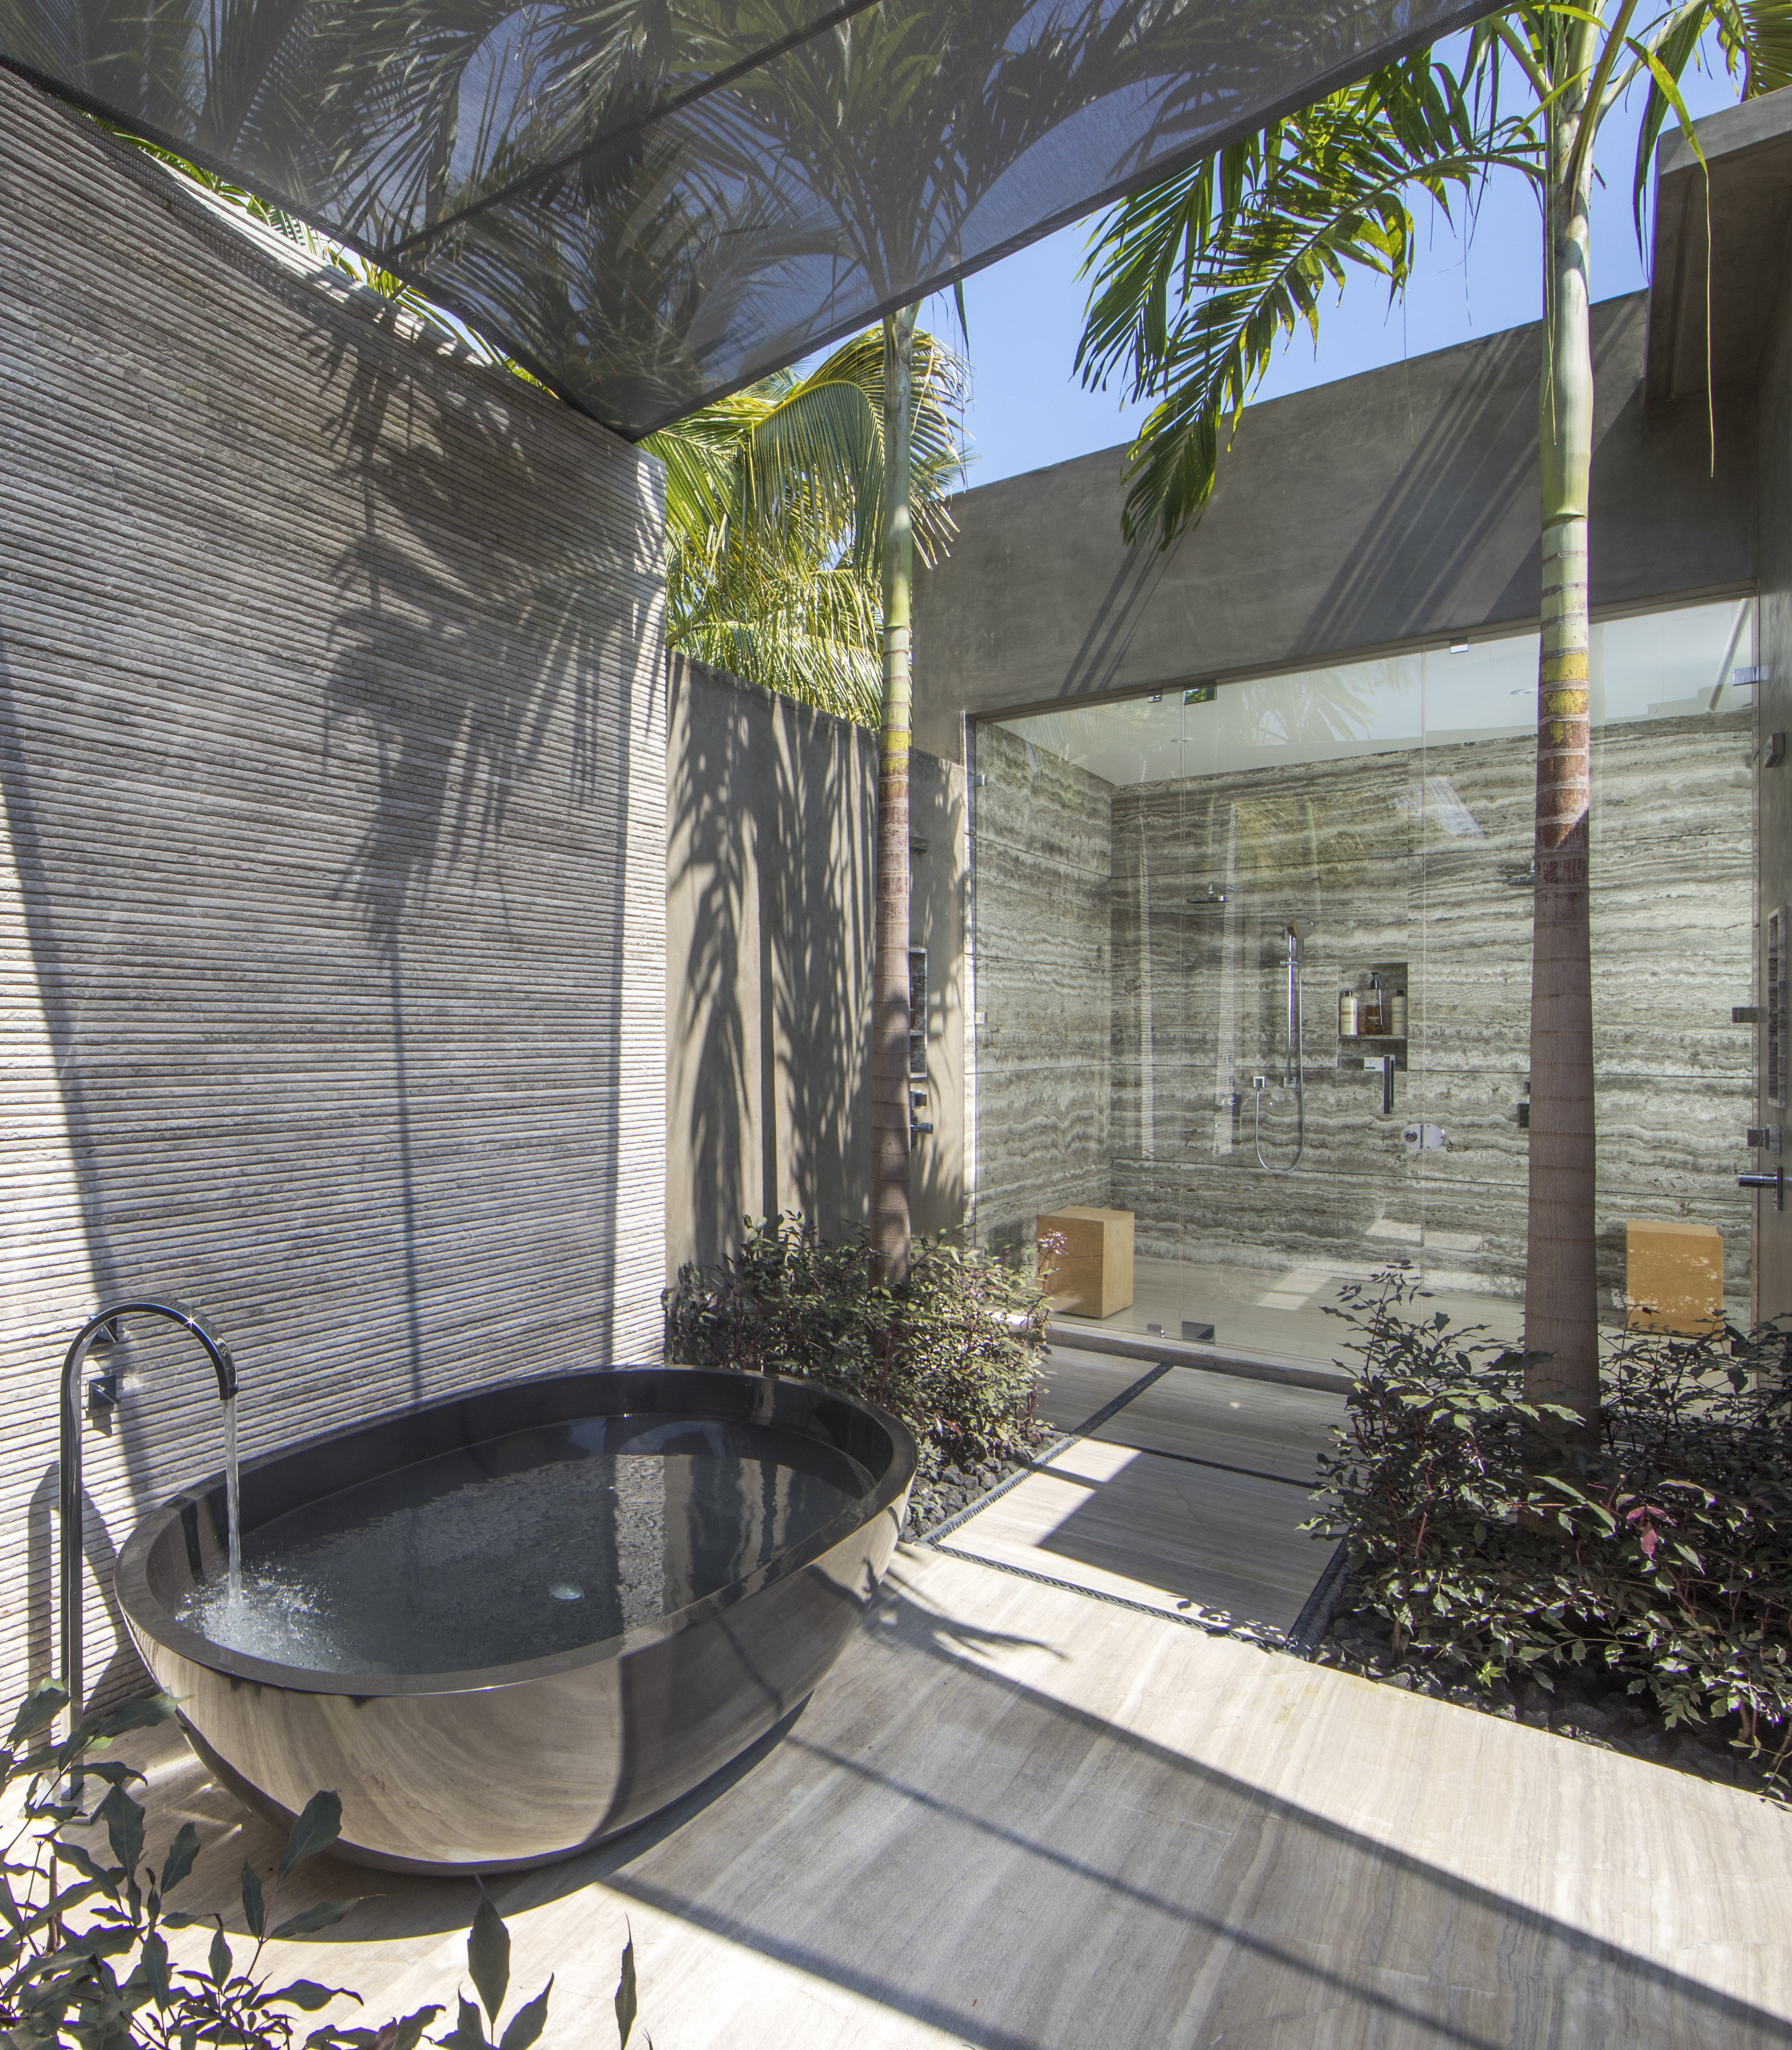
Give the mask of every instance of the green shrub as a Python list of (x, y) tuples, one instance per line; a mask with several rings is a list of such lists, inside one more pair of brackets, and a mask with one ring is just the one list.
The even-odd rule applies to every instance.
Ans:
[(1043, 1297), (997, 1259), (933, 1238), (915, 1238), (908, 1280), (891, 1288), (873, 1280), (874, 1257), (863, 1235), (851, 1243), (827, 1242), (808, 1230), (798, 1214), (748, 1221), (741, 1254), (711, 1269), (687, 1263), (664, 1296), (666, 1358), (676, 1363), (809, 1378), (878, 1403), (898, 1414), (917, 1436), (924, 1456), (963, 1462), (1019, 1448), (1033, 1417), (1049, 1312)]
[[(337, 1840), (342, 1810), (337, 1793), (317, 1793), (295, 1822), (276, 1870), (265, 1878), (245, 1861), (240, 1895), (253, 1951), (240, 1970), (218, 1916), (188, 1915), (168, 1903), (189, 1875), (201, 1845), (193, 1824), (183, 1823), (157, 1863), (148, 1862), (145, 1810), (128, 1791), (143, 1775), (101, 1755), (118, 1736), (172, 1718), (177, 1704), (165, 1693), (88, 1720), (59, 1744), (49, 1734), (68, 1697), (55, 1681), (44, 1682), (24, 1699), (0, 1752), (0, 1802), (12, 1820), (0, 1849), (0, 2045), (9, 2050), (190, 2050), (200, 2043), (241, 2045), (243, 2050), (289, 2050), (303, 2017), (358, 1994), (302, 1978), (275, 1986), (260, 1968), (266, 1943), (303, 1936), (336, 1923), (357, 1903), (325, 1900), (281, 1921), (275, 1915), (281, 1884), (293, 1869)], [(509, 1936), (494, 1907), (483, 1896), (468, 1939), (469, 1974), (494, 2029), (508, 1988)], [(378, 2029), (323, 2024), (303, 2038), (317, 2050), (414, 2050), (442, 2007), (433, 2005)], [(513, 2013), (501, 2040), (502, 2050), (530, 2050), (546, 2026), (548, 1987)], [(164, 1932), (209, 1923), (214, 1924), (205, 1970), (176, 1962)], [(461, 2050), (490, 2050), (479, 2007), (462, 1993), (458, 2028), (438, 2040)], [(625, 2046), (635, 2012), (632, 1939), (617, 2001), (619, 2033)], [(82, 1839), (103, 1827), (113, 1863)], [(87, 1783), (104, 1790), (84, 1810)]]
[(1519, 1667), (1547, 1685), (1552, 1663), (1595, 1662), (1654, 1699), (1669, 1724), (1734, 1716), (1738, 1741), (1771, 1775), (1783, 1776), (1792, 1748), (1792, 1391), (1787, 1331), (1777, 1324), (1693, 1339), (1630, 1334), (1607, 1362), (1597, 1440), (1564, 1452), (1547, 1449), (1571, 1413), (1526, 1405), (1521, 1394), (1526, 1357), (1489, 1343), (1478, 1328), (1453, 1331), (1443, 1312), (1412, 1312), (1424, 1291), (1393, 1270), (1343, 1292), (1360, 1363), (1337, 1451), (1320, 1460), (1327, 1506), (1311, 1527), (1348, 1540), (1361, 1597), (1393, 1623), (1395, 1646), (1469, 1661), (1485, 1681)]

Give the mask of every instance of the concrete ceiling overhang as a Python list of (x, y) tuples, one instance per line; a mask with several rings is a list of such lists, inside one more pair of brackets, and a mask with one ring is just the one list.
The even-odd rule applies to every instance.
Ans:
[(1708, 241), (1706, 176), (1689, 144), (1677, 131), (1664, 139), (1658, 153), (1645, 373), (1646, 403), (1653, 408), (1705, 391), (1728, 387), (1755, 382), (1770, 319), (1792, 251), (1792, 90), (1782, 90), (1700, 120), (1697, 128), (1709, 173)]

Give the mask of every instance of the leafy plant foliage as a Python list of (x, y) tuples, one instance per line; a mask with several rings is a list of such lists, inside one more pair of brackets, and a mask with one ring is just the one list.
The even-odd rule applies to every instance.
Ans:
[(949, 1245), (944, 1237), (916, 1239), (908, 1279), (892, 1287), (875, 1280), (873, 1257), (865, 1239), (830, 1243), (808, 1231), (797, 1213), (749, 1221), (740, 1256), (709, 1270), (688, 1262), (664, 1296), (667, 1358), (680, 1363), (812, 1378), (894, 1410), (915, 1434), (924, 1457), (980, 1458), (1008, 1448), (1033, 1413), (1050, 1311), (1039, 1293), (995, 1257)]
[(1779, 1323), (1693, 1339), (1630, 1333), (1608, 1361), (1596, 1436), (1584, 1443), (1560, 1435), (1575, 1413), (1522, 1400), (1526, 1356), (1493, 1345), (1478, 1328), (1453, 1329), (1445, 1312), (1417, 1310), (1424, 1292), (1394, 1269), (1369, 1284), (1342, 1290), (1360, 1365), (1337, 1450), (1321, 1460), (1326, 1506), (1310, 1527), (1349, 1541), (1356, 1584), (1394, 1627), (1394, 1647), (1463, 1658), (1487, 1681), (1517, 1668), (1547, 1683), (1550, 1666), (1594, 1661), (1655, 1701), (1669, 1725), (1733, 1717), (1739, 1744), (1771, 1775), (1783, 1780), (1792, 1740), (1792, 1339)]
[[(1422, 194), (1448, 220), (1472, 209), (1489, 175), (1510, 170), (1540, 185), (1548, 181), (1548, 124), (1571, 88), (1585, 88), (1591, 103), (1582, 146), (1635, 85), (1645, 93), (1633, 177), (1638, 226), (1655, 147), (1669, 114), (1693, 132), (1680, 85), (1712, 38), (1744, 99), (1785, 84), (1792, 57), (1792, 9), (1785, 0), (1673, 0), (1654, 9), (1568, 0), (1529, 0), (1483, 18), (1472, 31), (1459, 66), (1447, 60), (1447, 44), (1424, 50), (1286, 115), (1115, 206), (1097, 226), (1085, 268), (1093, 289), (1077, 366), (1086, 384), (1104, 386), (1116, 375), (1132, 398), (1155, 402), (1129, 453), (1124, 525), (1128, 540), (1167, 547), (1206, 509), (1220, 453), (1281, 341), (1303, 327), (1317, 335), (1324, 295), (1354, 271), (1375, 276), (1397, 298), (1409, 282), (1420, 231), (1412, 208)], [(1584, 47), (1590, 70), (1570, 53)]]
[[(643, 446), (666, 464), (668, 636), (672, 645), (735, 676), (867, 725), (878, 723), (882, 691), (881, 567), (885, 512), (884, 349), (881, 328), (851, 338), (812, 371), (780, 371), (647, 437)], [(945, 499), (964, 469), (958, 416), (964, 366), (933, 337), (914, 334), (910, 494), (915, 544), (929, 563), (945, 555), (953, 529)]]
[[(276, 1914), (281, 1884), (298, 1866), (336, 1842), (342, 1808), (336, 1792), (317, 1793), (296, 1821), (276, 1869), (267, 1880), (246, 1861), (240, 1878), (243, 1918), (255, 1947), (240, 1967), (219, 1918), (187, 1914), (168, 1904), (191, 1873), (201, 1845), (194, 1825), (184, 1822), (155, 1865), (146, 1861), (146, 1814), (128, 1789), (143, 1775), (101, 1755), (118, 1736), (168, 1720), (177, 1705), (164, 1693), (85, 1721), (59, 1743), (50, 1734), (68, 1698), (56, 1681), (44, 1681), (24, 1699), (0, 1752), (0, 1793), (15, 1824), (0, 1856), (0, 2045), (6, 2050), (193, 2050), (200, 2043), (240, 2045), (243, 2050), (290, 2050), (305, 2017), (358, 1993), (302, 1978), (275, 1986), (261, 1968), (266, 1944), (301, 1938), (337, 1923), (356, 1902), (326, 1899), (282, 1919)], [(458, 2027), (435, 2041), (462, 2050), (528, 2050), (543, 2034), (551, 1984), (516, 2010), (494, 2044), (485, 2030), (496, 2028), (508, 1986), (509, 1935), (494, 1906), (483, 1896), (469, 1937), (469, 1970), (484, 2011), (461, 1995)], [(433, 2005), (377, 2028), (321, 2025), (302, 2038), (310, 2050), (415, 2050), (441, 2008)], [(204, 1970), (183, 1965), (171, 1955), (167, 1932), (204, 1925), (215, 1925)], [(633, 1938), (624, 1962), (633, 2014)], [(103, 1828), (111, 1861), (96, 1853), (92, 1838)], [(89, 1784), (104, 1790), (84, 1808)]]

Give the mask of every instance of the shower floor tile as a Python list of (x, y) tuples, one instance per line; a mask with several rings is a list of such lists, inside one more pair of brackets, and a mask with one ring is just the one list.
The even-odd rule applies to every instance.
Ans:
[[(1326, 1309), (1337, 1306), (1341, 1283), (1368, 1280), (1376, 1262), (1290, 1261), (1284, 1268), (1176, 1261), (1140, 1255), (1135, 1259), (1135, 1302), (1099, 1324), (1101, 1329), (1178, 1339), (1184, 1321), (1213, 1324), (1212, 1350), (1220, 1357), (1285, 1366), (1328, 1367), (1344, 1358), (1349, 1330)], [(1451, 1288), (1443, 1276), (1428, 1284), (1427, 1311), (1443, 1310), (1455, 1326), (1481, 1325), (1501, 1345), (1518, 1342), (1523, 1305), (1512, 1298)], [(1077, 1331), (1096, 1320), (1054, 1315), (1053, 1331), (1073, 1346)], [(1377, 1258), (1399, 1253), (1398, 1246), (1377, 1249)]]

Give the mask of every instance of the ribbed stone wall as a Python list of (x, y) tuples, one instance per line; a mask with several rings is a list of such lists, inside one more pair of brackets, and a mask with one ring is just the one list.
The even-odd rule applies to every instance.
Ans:
[[(849, 1239), (868, 1218), (870, 1045), (878, 758), (875, 733), (675, 654), (668, 663), (667, 1278), (688, 1260), (707, 1266), (738, 1252), (744, 1218), (796, 1211), (824, 1237)], [(925, 1037), (927, 1074), (915, 1117), (933, 1130), (917, 1135), (910, 1157), (911, 1219), (917, 1234), (959, 1230), (964, 1218), (964, 771), (917, 750), (910, 760), (911, 939), (929, 958), (926, 1015), (911, 1022)]]
[[(1418, 1256), (1438, 1285), (1522, 1292), (1528, 1158), (1515, 1108), (1526, 1092), (1532, 894), (1521, 883), (1533, 833), (1534, 747), (1522, 737), (1151, 786), (1114, 799), (1114, 1201), (1136, 1211), (1141, 1251), (1251, 1264)], [(1751, 713), (1612, 725), (1595, 735), (1593, 930), (1601, 1284), (1607, 1308), (1623, 1284), (1626, 1218), (1692, 1220), (1721, 1228), (1735, 1312), (1746, 1315), (1751, 1249), (1749, 1206), (1733, 1179), (1749, 1102), (1751, 1041), (1728, 1017), (1750, 988), (1753, 830), (1749, 785)], [(1408, 969), (1408, 1066), (1397, 1076), (1394, 1116), (1381, 1116), (1381, 1080), (1338, 1035), (1338, 992), (1393, 961)], [(1292, 1100), (1277, 1091), (1286, 1041), (1286, 921), (1299, 912), (1315, 924), (1304, 946), (1306, 1147), (1293, 1175), (1264, 1175), (1256, 1157), (1253, 1077), (1268, 1075), (1263, 1155), (1275, 1167), (1293, 1157)], [(1480, 833), (1456, 836), (1412, 803), (1414, 778), (1445, 778)], [(1400, 1136), (1413, 1121), (1440, 1127), (1443, 1144), (1412, 1151)], [(1190, 909), (1211, 879), (1225, 883), (1224, 910)]]
[[(655, 466), (540, 392), (429, 349), (403, 322), (332, 302), (243, 245), (164, 172), (0, 75), (0, 1165), (6, 1230), (1, 1277), (0, 1684), (50, 1668), (56, 1362), (96, 1300), (127, 1289), (174, 1292), (216, 1316), (240, 1361), (245, 1455), (473, 1382), (655, 1354), (664, 1255), (665, 764), (660, 486)], [(128, 1387), (111, 1436), (88, 1432), (88, 1553), (100, 1569), (143, 1506), (220, 1466), (218, 1412), (198, 1357), (142, 1325), (123, 1354)], [(135, 1680), (91, 1603), (89, 1677), (115, 1689)]]

